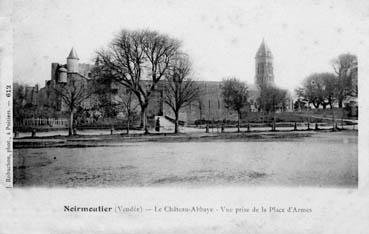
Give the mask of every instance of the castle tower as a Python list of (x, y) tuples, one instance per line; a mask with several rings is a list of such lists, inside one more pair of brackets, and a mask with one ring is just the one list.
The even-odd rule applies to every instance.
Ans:
[(72, 48), (70, 52), (68, 57), (67, 58), (67, 68), (68, 72), (78, 72), (79, 68), (78, 70), (78, 63), (79, 59), (76, 52), (74, 48)]
[(51, 66), (51, 79), (52, 81), (56, 81), (57, 79), (57, 71), (59, 64), (57, 63), (52, 63)]
[(264, 38), (256, 54), (255, 59), (255, 83), (258, 87), (265, 86), (274, 85), (273, 61), (273, 57), (271, 52), (267, 45), (266, 44), (265, 45)]
[(58, 83), (67, 83), (67, 69), (63, 67), (62, 67), (57, 71), (59, 72), (59, 76)]

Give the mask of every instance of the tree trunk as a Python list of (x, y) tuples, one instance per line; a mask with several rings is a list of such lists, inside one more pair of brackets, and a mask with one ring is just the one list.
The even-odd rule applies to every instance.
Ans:
[(340, 99), (338, 102), (339, 109), (340, 108), (344, 107), (343, 106), (343, 99)]
[(140, 128), (143, 129), (144, 125), (144, 115), (145, 117), (144, 111), (141, 106), (140, 119)]
[(240, 116), (241, 114), (239, 110), (238, 112), (238, 123), (237, 127), (238, 129), (237, 131), (239, 134), (240, 130)]
[(335, 124), (336, 120), (335, 122), (335, 116), (333, 108), (331, 108), (332, 112), (332, 120), (333, 126), (332, 130), (335, 131), (336, 129)]
[(200, 116), (200, 120), (202, 120), (203, 116), (202, 111), (202, 107), (200, 102), (199, 106), (199, 110), (200, 114), (199, 112)]
[(330, 109), (333, 109), (333, 101), (331, 97), (329, 98), (328, 99), (328, 103), (327, 103), (330, 107)]
[(127, 126), (125, 127), (127, 127), (126, 131), (127, 135), (129, 134), (130, 122), (130, 115), (128, 115), (127, 122)]
[(141, 129), (144, 130), (144, 134), (148, 134), (149, 132), (148, 133), (147, 120), (146, 111), (148, 104), (146, 103), (142, 105), (141, 106)]
[(73, 134), (73, 116), (74, 114), (72, 110), (70, 113), (69, 127), (68, 132), (68, 136), (72, 136)]
[(175, 113), (175, 125), (174, 132), (175, 134), (179, 132), (178, 130), (179, 120), (178, 121), (179, 117), (178, 111), (176, 112)]

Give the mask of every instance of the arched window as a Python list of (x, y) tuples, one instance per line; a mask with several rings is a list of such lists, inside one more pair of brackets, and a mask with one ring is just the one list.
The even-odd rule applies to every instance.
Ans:
[(264, 72), (264, 64), (263, 63), (259, 63), (258, 66), (258, 74), (263, 74)]

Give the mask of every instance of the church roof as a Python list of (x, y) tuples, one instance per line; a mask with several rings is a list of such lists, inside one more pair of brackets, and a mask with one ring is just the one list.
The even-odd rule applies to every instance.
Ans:
[(72, 48), (70, 52), (68, 57), (66, 58), (69, 59), (79, 59), (76, 52), (74, 48)]
[(268, 56), (272, 57), (272, 54), (270, 49), (266, 44), (264, 40), (264, 38), (256, 54), (256, 57), (261, 56)]

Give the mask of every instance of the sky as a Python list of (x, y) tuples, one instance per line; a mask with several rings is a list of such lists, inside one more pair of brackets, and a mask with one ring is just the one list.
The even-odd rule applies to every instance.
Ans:
[(220, 81), (225, 77), (234, 76), (250, 84), (254, 84), (255, 68), (255, 54), (263, 39), (270, 48), (274, 57), (274, 67), (275, 81), (278, 86), (292, 90), (298, 86), (307, 75), (316, 72), (333, 72), (331, 61), (340, 54), (348, 52), (358, 54), (362, 48), (368, 47), (366, 39), (369, 34), (369, 1), (354, 0), (328, 1), (309, 0), (295, 1), (287, 0), (275, 1), (231, 0), (225, 1), (203, 0), (173, 1), (151, 0), (79, 0), (15, 0), (13, 4), (13, 21), (14, 81), (21, 82), (31, 85), (38, 83), (42, 87), (50, 77), (51, 62), (66, 63), (66, 57), (73, 46), (76, 50), (81, 62), (92, 63), (96, 50), (106, 47), (115, 35), (122, 29), (149, 29), (156, 30), (183, 41), (183, 50), (189, 54), (193, 64), (195, 78), (199, 80)]

